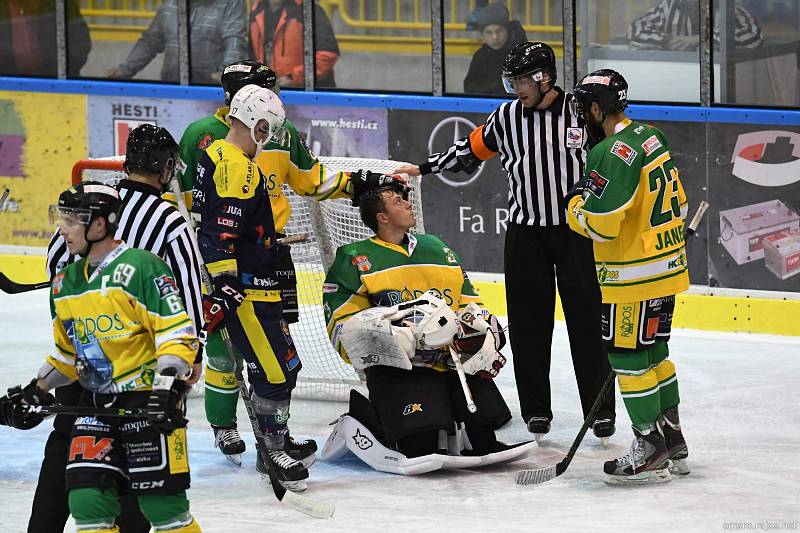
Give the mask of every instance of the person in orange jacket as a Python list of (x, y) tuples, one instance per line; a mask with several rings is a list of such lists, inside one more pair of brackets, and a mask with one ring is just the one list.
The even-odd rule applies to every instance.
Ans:
[[(305, 84), (304, 68), (303, 25), (302, 0), (254, 0), (252, 7), (250, 21), (251, 48), (255, 59), (270, 66), (278, 76), (278, 83), (282, 86), (301, 87)], [(317, 87), (336, 87), (333, 68), (340, 55), (337, 41), (330, 21), (324, 10), (314, 2), (315, 38), (315, 70)]]

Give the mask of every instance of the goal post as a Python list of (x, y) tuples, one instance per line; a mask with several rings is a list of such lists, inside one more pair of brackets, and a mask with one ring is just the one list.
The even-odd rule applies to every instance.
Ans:
[[(289, 326), (303, 365), (294, 396), (300, 398), (348, 401), (350, 388), (362, 385), (358, 376), (350, 365), (346, 365), (331, 345), (327, 333), (322, 302), (322, 285), (327, 270), (332, 263), (338, 247), (374, 236), (373, 232), (362, 223), (358, 211), (349, 199), (326, 200), (322, 202), (297, 195), (285, 183), (282, 188), (290, 203), (292, 214), (283, 232), (288, 236), (308, 234), (307, 241), (291, 245), (291, 252), (297, 275), (297, 286), (300, 315), (298, 322)], [(123, 166), (124, 156), (83, 159), (75, 163), (72, 173), (72, 184), (88, 179), (115, 183), (125, 177)], [(319, 157), (320, 162), (328, 168), (348, 172), (364, 169), (387, 174), (403, 163), (389, 160), (341, 157)], [(409, 183), (412, 207), (417, 223), (412, 232), (424, 233), (420, 179), (412, 176)]]

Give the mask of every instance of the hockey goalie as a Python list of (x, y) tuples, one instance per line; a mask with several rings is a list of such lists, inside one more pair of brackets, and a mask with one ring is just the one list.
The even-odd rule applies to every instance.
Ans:
[(416, 222), (404, 187), (398, 183), (365, 191), (357, 200), (362, 221), (376, 233), (375, 237), (340, 247), (323, 286), (324, 309), (331, 342), (344, 359), (365, 375), (370, 399), (352, 390), (348, 413), (340, 417), (323, 450), (322, 459), (335, 460), (350, 451), (376, 470), (411, 475), (446, 468), (473, 467), (517, 459), (527, 454), (535, 442), (509, 446), (497, 440), (494, 431), (510, 419), (510, 412), (493, 380), (507, 361), (500, 352), (506, 339), (495, 317), (483, 308), (455, 253), (436, 236), (408, 233)]

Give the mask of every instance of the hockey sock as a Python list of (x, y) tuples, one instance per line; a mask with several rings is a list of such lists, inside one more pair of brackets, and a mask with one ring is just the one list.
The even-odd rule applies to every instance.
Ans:
[(662, 411), (678, 405), (679, 403), (679, 394), (678, 383), (674, 364), (669, 360), (664, 360), (654, 368), (659, 382), (659, 392)]
[(650, 355), (649, 350), (630, 353), (609, 352), (609, 360), (617, 375), (620, 391), (633, 426), (643, 430), (653, 425), (661, 410), (659, 382), (656, 372), (650, 364)]
[(144, 515), (153, 526), (155, 531), (200, 531), (199, 526), (195, 529), (183, 529), (196, 523), (189, 512), (189, 503), (184, 490), (172, 493), (144, 494), (138, 496), (139, 505)]
[[(221, 427), (230, 427), (236, 423), (236, 411), (239, 395), (239, 389), (232, 366), (228, 358), (225, 347), (219, 333), (214, 333), (208, 337), (206, 349), (207, 359), (205, 385), (205, 409), (208, 422), (213, 425)], [(237, 359), (241, 365), (241, 357), (237, 354)]]
[(121, 512), (121, 507), (119, 503), (117, 490), (113, 488), (102, 489), (92, 487), (88, 488), (70, 489), (68, 496), (68, 503), (70, 511), (75, 521), (78, 531), (82, 533), (95, 532), (119, 532), (115, 524), (116, 518)]

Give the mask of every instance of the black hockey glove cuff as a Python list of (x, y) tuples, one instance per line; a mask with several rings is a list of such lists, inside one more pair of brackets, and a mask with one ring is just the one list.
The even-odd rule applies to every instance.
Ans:
[(245, 299), (244, 286), (238, 279), (231, 276), (224, 275), (214, 279), (214, 289), (212, 293), (204, 297), (203, 304), (204, 318), (206, 322), (204, 329), (209, 333), (213, 332), (223, 325), (226, 319), (235, 312), (238, 307)]
[(42, 422), (44, 418), (42, 414), (35, 412), (30, 412), (30, 408), (38, 406), (47, 406), (58, 403), (53, 395), (44, 391), (36, 385), (37, 380), (33, 379), (26, 387), (18, 386), (9, 388), (7, 396), (0, 398), (0, 424), (23, 430), (32, 429)]
[(571, 199), (575, 196), (582, 196), (586, 189), (586, 184), (585, 180), (578, 180), (573, 186), (566, 194), (564, 198), (565, 205), (568, 205)]
[(153, 427), (161, 433), (167, 435), (171, 434), (176, 429), (186, 427), (187, 423), (186, 414), (186, 396), (188, 388), (185, 381), (171, 376), (156, 374), (152, 390), (147, 400), (148, 419)]
[(360, 196), (369, 190), (384, 187), (394, 187), (400, 194), (407, 195), (409, 190), (407, 185), (404, 180), (396, 176), (390, 175), (386, 175), (362, 169), (351, 173), (349, 176), (349, 185), (348, 192), (352, 195), (353, 206), (358, 206)]

